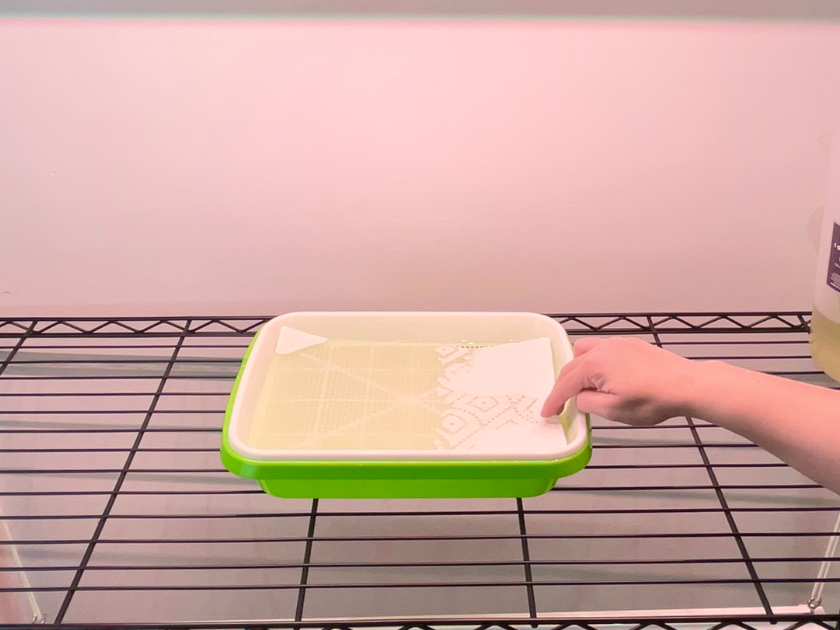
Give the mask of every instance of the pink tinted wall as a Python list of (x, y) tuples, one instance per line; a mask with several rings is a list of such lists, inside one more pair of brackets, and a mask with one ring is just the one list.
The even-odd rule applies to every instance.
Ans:
[(514, 309), (548, 311), (676, 309), (777, 309), (810, 307), (815, 255), (806, 228), (824, 193), (828, 134), (840, 120), (840, 25), (699, 22), (386, 20), (7, 20), (0, 21), (0, 310), (7, 314), (274, 312), (298, 309)]

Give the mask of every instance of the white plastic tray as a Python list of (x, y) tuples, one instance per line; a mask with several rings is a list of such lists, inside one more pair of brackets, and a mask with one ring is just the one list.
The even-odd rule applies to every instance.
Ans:
[[(229, 430), (230, 445), (240, 456), (258, 460), (362, 460), (557, 460), (583, 449), (587, 434), (585, 416), (570, 403), (560, 417), (547, 420), (539, 418), (539, 411), (557, 372), (573, 355), (565, 330), (553, 319), (532, 313), (292, 313), (272, 319), (260, 331), (245, 366), (233, 406)], [(486, 391), (452, 391), (458, 375), (474, 369), (478, 356), (494, 357), (496, 369), (503, 355), (508, 384), (514, 380), (513, 390), (494, 392), (492, 380), (481, 382)]]

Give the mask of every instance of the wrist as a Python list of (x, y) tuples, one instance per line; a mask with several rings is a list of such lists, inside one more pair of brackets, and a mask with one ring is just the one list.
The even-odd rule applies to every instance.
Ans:
[(683, 405), (684, 415), (700, 419), (709, 419), (714, 416), (713, 404), (717, 397), (716, 392), (721, 382), (726, 380), (726, 372), (733, 366), (721, 361), (712, 360), (708, 361), (691, 361), (687, 382), (687, 395)]

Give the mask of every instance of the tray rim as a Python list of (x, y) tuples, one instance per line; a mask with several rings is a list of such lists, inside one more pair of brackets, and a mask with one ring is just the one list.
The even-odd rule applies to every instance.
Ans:
[(283, 321), (293, 317), (317, 316), (322, 317), (420, 317), (521, 317), (525, 319), (541, 319), (557, 330), (567, 357), (572, 357), (572, 347), (565, 330), (559, 322), (547, 316), (530, 312), (504, 312), (386, 311), (302, 311), (287, 313), (273, 318), (257, 331), (243, 357), (226, 407), (223, 431), (223, 450), (228, 451), (226, 459), (237, 459), (252, 462), (249, 468), (255, 464), (276, 465), (282, 463), (345, 463), (378, 462), (422, 464), (441, 463), (446, 465), (491, 462), (497, 466), (502, 463), (542, 463), (551, 466), (583, 454), (589, 446), (589, 418), (572, 404), (570, 409), (573, 413), (572, 425), (576, 425), (576, 438), (553, 453), (514, 453), (502, 455), (491, 453), (474, 454), (460, 451), (406, 450), (388, 450), (366, 451), (352, 450), (330, 451), (323, 450), (278, 452), (277, 450), (266, 451), (243, 444), (236, 434), (236, 427), (241, 400), (237, 395), (250, 370), (250, 356), (258, 351), (265, 337), (261, 334), (265, 327), (282, 325)]

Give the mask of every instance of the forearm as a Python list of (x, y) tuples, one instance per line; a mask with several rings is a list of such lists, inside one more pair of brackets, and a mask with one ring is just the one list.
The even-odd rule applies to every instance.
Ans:
[(781, 459), (813, 480), (840, 494), (840, 392), (747, 370), (718, 362), (697, 363), (687, 410), (690, 415), (711, 422), (745, 437)]

